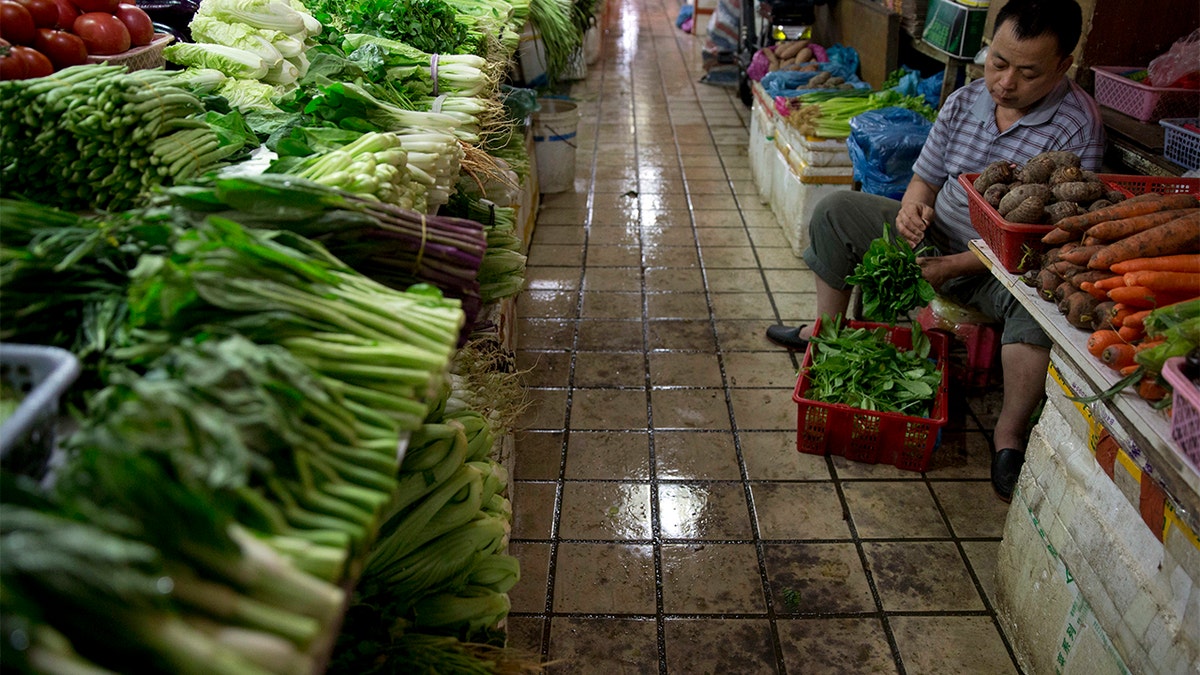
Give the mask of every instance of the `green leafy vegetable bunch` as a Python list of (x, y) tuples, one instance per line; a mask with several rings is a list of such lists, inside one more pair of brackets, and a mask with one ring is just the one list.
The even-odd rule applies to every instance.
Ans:
[(862, 293), (864, 316), (869, 320), (893, 323), (911, 309), (927, 305), (935, 297), (935, 291), (924, 278), (916, 259), (925, 250), (915, 251), (902, 237), (896, 237), (891, 225), (885, 222), (883, 236), (872, 241), (862, 261), (845, 281), (860, 286)]
[(843, 404), (869, 411), (888, 412), (920, 417), (929, 417), (943, 374), (931, 358), (931, 342), (916, 323), (912, 328), (912, 349), (901, 350), (886, 340), (886, 329), (844, 326), (840, 316), (833, 319), (822, 317), (820, 329), (812, 338), (813, 358), (808, 373), (810, 384), (807, 397), (818, 402)]

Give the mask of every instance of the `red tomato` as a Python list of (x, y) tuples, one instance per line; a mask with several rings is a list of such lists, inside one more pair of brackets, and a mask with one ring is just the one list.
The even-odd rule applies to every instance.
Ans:
[(87, 63), (87, 51), (83, 40), (77, 36), (63, 31), (42, 28), (38, 30), (38, 37), (35, 43), (35, 48), (50, 59), (56, 70), (72, 66)]
[(14, 44), (31, 45), (36, 37), (36, 29), (32, 16), (26, 7), (13, 0), (0, 0), (0, 36)]
[(129, 31), (121, 21), (111, 14), (103, 12), (88, 12), (79, 16), (73, 26), (73, 32), (83, 39), (89, 55), (110, 55), (122, 53), (129, 49), (131, 42)]
[(152, 40), (154, 35), (153, 21), (146, 12), (135, 6), (126, 4), (120, 4), (115, 13), (116, 17), (126, 26), (131, 38), (131, 45), (135, 47), (149, 44)]
[(119, 0), (72, 0), (82, 13), (93, 12), (106, 12), (111, 13), (115, 12), (119, 4)]
[(54, 68), (52, 63), (45, 55), (33, 48), (17, 45), (15, 45), (10, 48), (13, 54), (23, 62), (26, 71), (25, 78), (31, 78), (47, 76), (54, 72)]
[(11, 45), (5, 45), (0, 48), (0, 80), (12, 80), (25, 79), (26, 75), (26, 66), (24, 61), (17, 55), (13, 53)]
[(58, 20), (58, 10), (54, 0), (17, 0), (21, 4), (29, 11), (36, 27), (54, 28)]
[(55, 0), (58, 11), (58, 19), (57, 28), (64, 30), (71, 30), (75, 20), (80, 14), (79, 10), (71, 0)]

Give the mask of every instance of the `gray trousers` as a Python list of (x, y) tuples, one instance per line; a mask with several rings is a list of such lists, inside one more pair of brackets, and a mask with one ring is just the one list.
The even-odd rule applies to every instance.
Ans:
[[(815, 207), (809, 226), (810, 243), (802, 258), (821, 279), (835, 289), (845, 290), (851, 286), (845, 281), (862, 259), (871, 242), (882, 235), (884, 223), (895, 223), (900, 206), (900, 201), (861, 192), (839, 191), (826, 196)], [(951, 279), (938, 290), (939, 294), (978, 310), (993, 321), (1002, 325), (1001, 344), (1024, 343), (1049, 348), (1053, 343), (1026, 309), (993, 275), (984, 273)], [(935, 228), (930, 228), (922, 245), (934, 249), (926, 255), (937, 255), (948, 249)]]

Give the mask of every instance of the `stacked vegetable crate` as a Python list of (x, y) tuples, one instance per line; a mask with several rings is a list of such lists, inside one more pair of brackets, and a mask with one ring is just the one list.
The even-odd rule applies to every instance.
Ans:
[[(137, 77), (181, 89), (161, 99), (171, 117), (161, 131), (215, 139), (181, 171), (161, 160), (119, 194), (100, 184), (64, 193), (44, 181), (63, 172), (6, 152), (5, 176), (27, 176), (48, 188), (31, 195), (49, 206), (109, 210), (96, 218), (5, 200), (2, 340), (30, 337), (74, 351), (85, 368), (69, 402), (81, 412), (50, 491), (5, 472), (3, 544), (4, 664), (39, 672), (69, 663), (173, 673), (200, 664), (214, 672), (364, 672), (415, 650), (455, 673), (479, 667), (481, 652), (497, 663), (514, 662), (500, 649), (507, 594), (520, 571), (505, 551), (511, 511), (497, 449), (511, 422), (453, 367), (477, 340), (503, 333), (505, 322), (476, 323), (469, 303), (503, 309), (521, 287), (527, 234), (536, 208), (536, 180), (523, 142), (514, 149), (495, 142), (522, 124), (500, 119), (495, 74), (505, 71), (530, 7), (497, 1), (488, 13), (473, 12), (464, 1), (421, 8), (467, 30), (472, 56), (456, 60), (452, 45), (403, 46), (395, 23), (335, 3), (264, 2), (234, 14), (227, 3), (204, 1), (199, 46), (170, 50), (169, 59), (200, 65), (168, 76), (152, 69)], [(143, 81), (112, 67), (77, 75), (119, 84), (113, 103), (150, 108)], [(64, 128), (86, 140), (38, 156), (78, 163), (74, 151), (93, 147), (104, 162), (127, 155), (65, 117)], [(2, 109), (25, 123), (57, 118), (30, 116), (20, 103), (44, 93), (32, 79)], [(348, 52), (359, 48), (388, 60), (386, 69), (352, 77)], [(387, 259), (355, 258), (364, 230), (392, 242)], [(54, 104), (77, 116), (95, 88), (57, 89)], [(441, 121), (447, 142), (435, 150), (409, 126)], [(267, 138), (261, 123), (297, 115), (297, 131)], [(456, 64), (471, 64), (487, 77), (468, 92)], [(262, 176), (245, 161), (251, 151), (273, 159)], [(523, 193), (523, 205), (493, 208), (502, 192)], [(323, 60), (320, 84), (305, 82), (310, 61)], [(479, 245), (476, 262), (440, 263)], [(402, 82), (425, 95), (392, 97)], [(432, 214), (461, 207), (462, 221)], [(27, 135), (53, 141), (44, 124)], [(377, 608), (387, 622), (358, 620)], [(226, 176), (195, 178), (226, 164)], [(312, 114), (351, 101), (336, 115)], [(231, 106), (219, 112), (204, 107), (222, 99)], [(19, 186), (5, 179), (3, 197)]]

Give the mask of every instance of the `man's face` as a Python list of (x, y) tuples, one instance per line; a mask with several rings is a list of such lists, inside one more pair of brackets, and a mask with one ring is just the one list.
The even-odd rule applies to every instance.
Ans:
[(1072, 56), (1060, 58), (1057, 51), (1057, 39), (1051, 34), (1046, 34), (1030, 39), (1020, 40), (1013, 33), (1014, 22), (1010, 20), (996, 29), (986, 60), (984, 77), (989, 92), (998, 107), (1017, 110), (1023, 113), (1053, 90), (1072, 63)]

